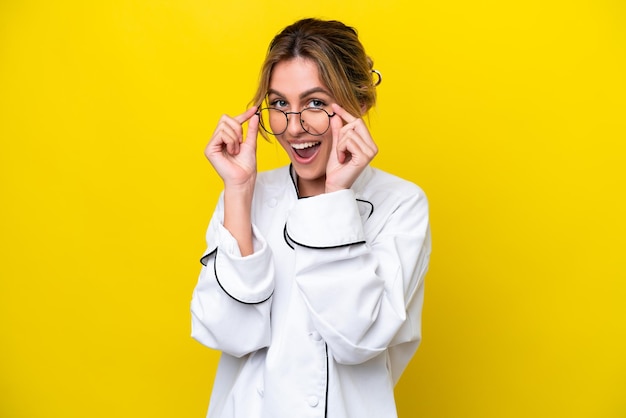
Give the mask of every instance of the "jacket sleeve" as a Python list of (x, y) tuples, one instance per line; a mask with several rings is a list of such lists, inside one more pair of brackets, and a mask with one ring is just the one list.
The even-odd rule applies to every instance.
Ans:
[(417, 347), (421, 337), (421, 314), (423, 299), (423, 278), (427, 270), (430, 253), (430, 235), (428, 219), (428, 204), (422, 191), (411, 189), (414, 193), (399, 196), (394, 204), (387, 203), (382, 215), (372, 217), (371, 221), (378, 224), (377, 233), (366, 236), (354, 193), (350, 189), (299, 200), (287, 219), (286, 236), (292, 242), (296, 252), (296, 282), (311, 314), (315, 326), (328, 345), (335, 360), (343, 364), (356, 364), (364, 362), (388, 349), (393, 376), (396, 381)]
[(253, 224), (254, 254), (242, 258), (236, 239), (223, 227), (223, 201), (221, 196), (220, 200), (209, 225), (206, 236), (207, 248), (201, 260), (202, 266), (197, 285), (193, 292), (191, 304), (192, 337), (208, 347), (219, 350), (236, 357), (240, 357), (269, 345), (270, 339), (270, 316), (271, 298), (274, 288), (274, 271), (270, 247)]

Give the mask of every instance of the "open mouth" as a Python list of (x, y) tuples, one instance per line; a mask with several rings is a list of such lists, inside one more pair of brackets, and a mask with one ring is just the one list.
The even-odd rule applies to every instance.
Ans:
[(303, 159), (308, 159), (314, 156), (318, 150), (321, 142), (306, 142), (304, 143), (292, 143), (291, 146), (297, 156)]

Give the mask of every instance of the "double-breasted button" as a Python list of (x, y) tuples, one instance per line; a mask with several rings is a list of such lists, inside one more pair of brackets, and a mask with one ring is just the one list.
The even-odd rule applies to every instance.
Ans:
[(318, 406), (319, 402), (319, 399), (315, 396), (311, 396), (308, 398), (308, 402), (309, 406), (314, 407)]
[(309, 334), (312, 340), (315, 341), (321, 341), (322, 338), (318, 331), (314, 331)]

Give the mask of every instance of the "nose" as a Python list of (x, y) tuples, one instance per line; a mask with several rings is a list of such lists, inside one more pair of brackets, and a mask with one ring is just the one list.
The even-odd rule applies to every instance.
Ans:
[(292, 136), (297, 136), (301, 134), (304, 130), (301, 123), (301, 114), (298, 112), (291, 112), (287, 114), (288, 121), (287, 132)]

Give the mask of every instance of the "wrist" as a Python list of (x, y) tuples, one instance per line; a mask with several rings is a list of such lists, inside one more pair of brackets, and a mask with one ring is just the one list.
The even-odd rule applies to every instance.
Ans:
[(233, 197), (240, 197), (251, 196), (253, 194), (256, 180), (256, 176), (254, 176), (250, 179), (242, 182), (224, 182), (224, 194), (229, 195)]
[(345, 190), (349, 188), (345, 187), (342, 187), (330, 185), (326, 185), (325, 188), (325, 193), (330, 193), (342, 190)]
[(232, 235), (237, 241), (241, 255), (246, 256), (253, 253), (253, 246), (251, 216), (252, 201), (254, 189), (254, 182), (253, 184), (233, 185), (226, 186), (224, 190), (224, 226)]
[(341, 182), (335, 182), (326, 180), (325, 185), (325, 193), (330, 193), (342, 190), (348, 189), (352, 186), (351, 185), (341, 184)]

